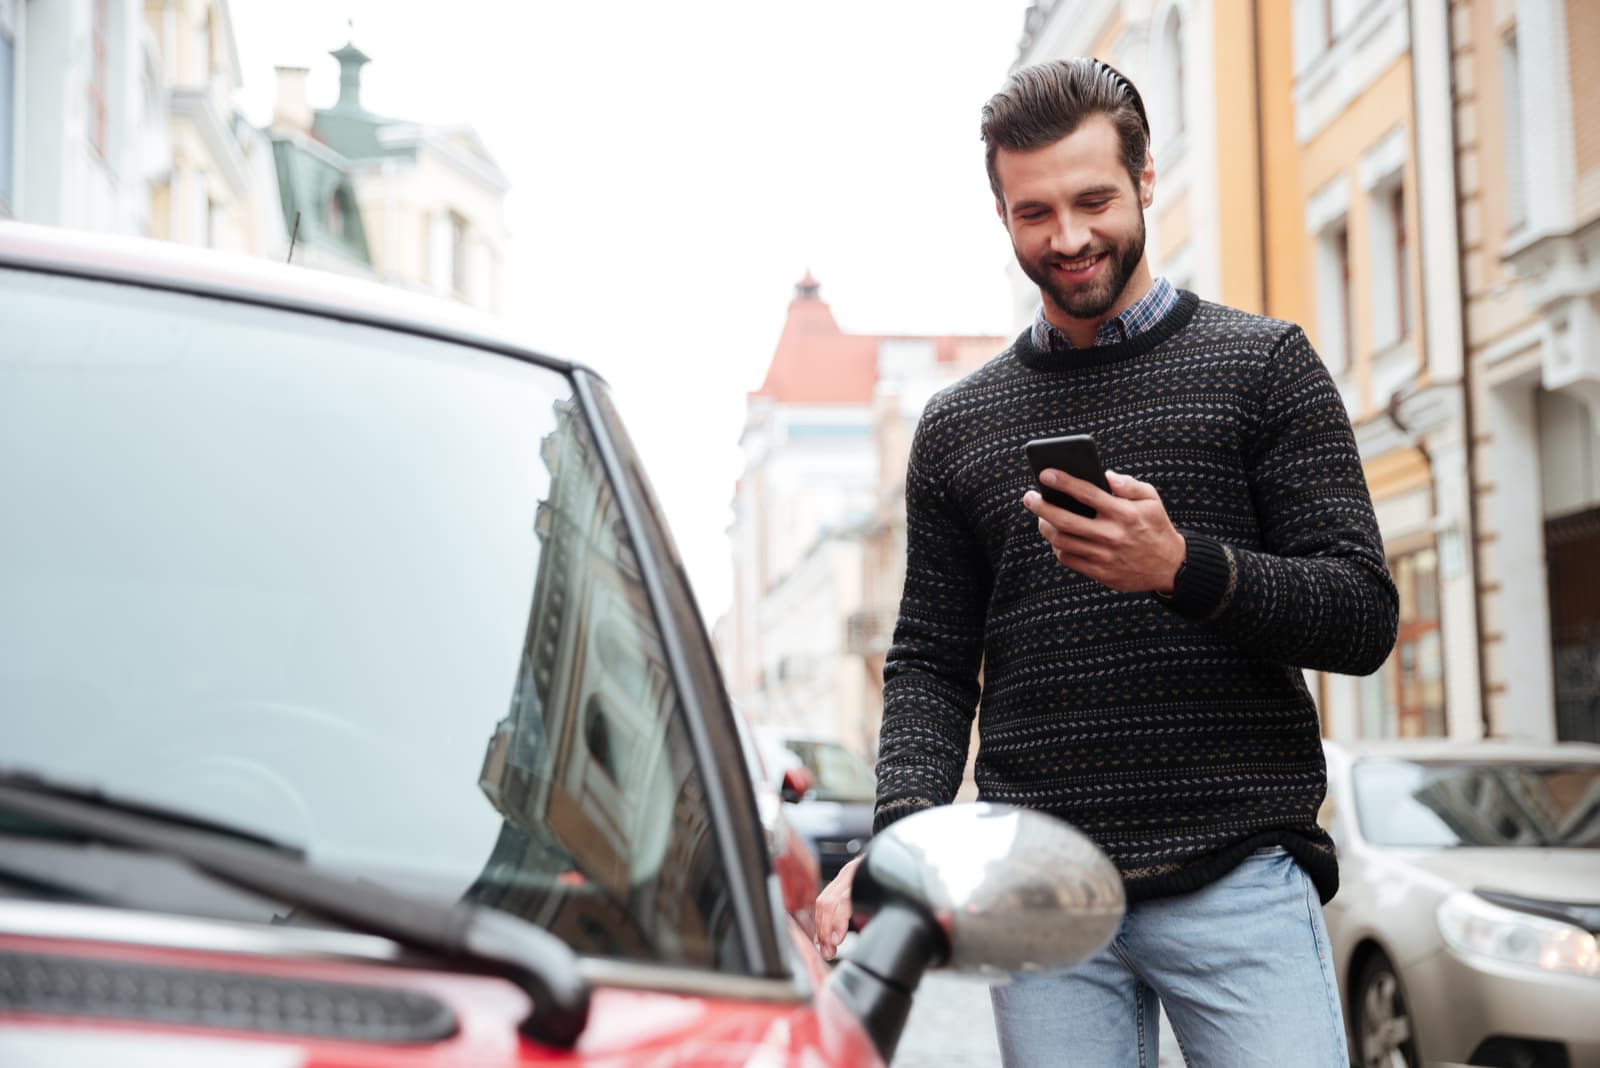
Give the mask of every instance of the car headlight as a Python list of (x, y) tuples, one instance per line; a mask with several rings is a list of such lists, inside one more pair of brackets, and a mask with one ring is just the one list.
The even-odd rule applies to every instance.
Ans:
[(1457, 892), (1445, 899), (1437, 909), (1437, 922), (1443, 939), (1452, 949), (1512, 963), (1532, 966), (1546, 971), (1590, 977), (1600, 977), (1600, 943), (1593, 934), (1573, 925), (1500, 907), (1467, 892)]

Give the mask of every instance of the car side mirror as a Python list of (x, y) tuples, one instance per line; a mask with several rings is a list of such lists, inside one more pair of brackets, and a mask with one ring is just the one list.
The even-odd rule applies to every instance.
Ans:
[(814, 787), (814, 780), (809, 770), (802, 765), (793, 765), (783, 772), (780, 794), (785, 802), (797, 802), (804, 798)]
[(857, 919), (865, 922), (855, 949), (830, 975), (829, 986), (859, 1015), (886, 1063), (891, 1060), (910, 1008), (910, 998), (928, 967), (940, 966), (993, 981), (1064, 969), (1093, 955), (1109, 943), (1121, 923), (1126, 903), (1119, 871), (1087, 837), (1064, 822), (1042, 813), (999, 804), (977, 803), (936, 807), (903, 819), (874, 837), (854, 878), (851, 898)]

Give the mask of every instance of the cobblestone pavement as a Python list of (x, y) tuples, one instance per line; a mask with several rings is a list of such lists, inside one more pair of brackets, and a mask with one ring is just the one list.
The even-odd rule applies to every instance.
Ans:
[[(892, 1068), (1001, 1068), (987, 986), (974, 980), (934, 973), (925, 977), (918, 989), (906, 1031), (892, 1063)], [(1185, 1068), (1176, 1043), (1163, 1015), (1160, 1068)]]

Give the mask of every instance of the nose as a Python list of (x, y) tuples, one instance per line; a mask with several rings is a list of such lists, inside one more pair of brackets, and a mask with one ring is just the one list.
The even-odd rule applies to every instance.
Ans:
[(1051, 251), (1065, 257), (1072, 257), (1084, 254), (1091, 244), (1089, 228), (1070, 213), (1063, 213), (1058, 216), (1058, 221), (1050, 240)]

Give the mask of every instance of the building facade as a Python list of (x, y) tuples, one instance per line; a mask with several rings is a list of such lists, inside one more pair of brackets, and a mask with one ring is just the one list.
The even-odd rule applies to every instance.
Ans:
[(227, 0), (0, 0), (0, 217), (140, 236), (277, 259), (293, 256), (294, 263), (368, 277), (448, 297), (493, 313), (501, 310), (506, 237), (502, 206), (510, 183), (470, 126), (437, 127), (375, 115), (360, 102), (360, 75), (369, 59), (351, 44), (332, 54), (341, 66), (341, 95), (331, 108), (313, 109), (305, 95), (306, 70), (280, 67), (273, 122), (257, 130), (240, 115), (236, 101), (244, 77)]
[(497, 313), (502, 309), (506, 233), (503, 202), (510, 183), (475, 132), (468, 125), (434, 126), (374, 114), (361, 101), (361, 73), (369, 58), (351, 43), (333, 53), (341, 68), (340, 96), (332, 107), (315, 111), (309, 128), (316, 140), (347, 160), (376, 275), (385, 282), (459, 300), (481, 310)]
[(150, 224), (152, 190), (164, 180), (168, 169), (168, 96), (158, 41), (148, 32), (142, 0), (0, 0), (0, 216), (33, 222), (120, 233), (146, 233)]
[(1600, 327), (1600, 68), (1600, 9), (1585, 0), (1457, 0), (1450, 5), (1455, 87), (1456, 166), (1461, 178), (1462, 282), (1466, 298), (1465, 337), (1474, 413), (1487, 726), (1495, 734), (1600, 741)]
[(998, 338), (879, 336), (843, 332), (809, 272), (797, 285), (763, 385), (749, 396), (741, 443), (745, 465), (734, 495), (730, 535), (734, 570), (732, 606), (715, 628), (718, 653), (732, 696), (753, 722), (804, 729), (840, 740), (866, 757), (874, 752), (881, 711), (881, 663), (901, 591), (894, 575), (903, 573), (904, 515), (888, 502), (901, 493), (908, 431), (932, 390), (974, 364), (974, 352), (991, 357), (1004, 343)]
[(242, 82), (242, 72), (228, 6), (223, 0), (144, 0), (145, 32), (156, 45), (167, 115), (165, 170), (151, 188), (147, 236), (191, 245), (262, 256), (277, 249), (275, 228), (262, 229), (253, 199), (260, 194), (245, 149), (254, 143), (241, 136), (248, 129), (236, 113), (235, 99)]

